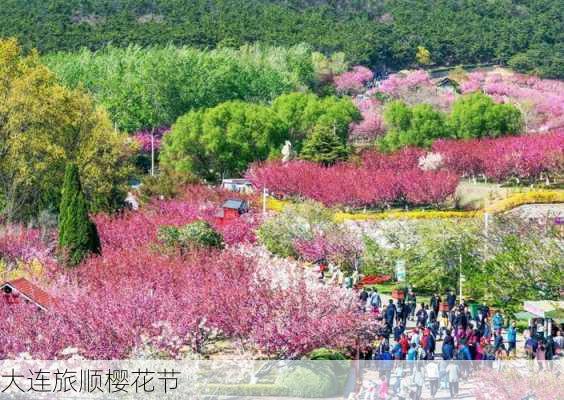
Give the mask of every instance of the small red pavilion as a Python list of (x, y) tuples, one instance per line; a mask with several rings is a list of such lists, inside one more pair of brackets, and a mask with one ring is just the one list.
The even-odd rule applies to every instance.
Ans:
[(222, 206), (222, 208), (216, 216), (217, 221), (219, 225), (224, 225), (230, 222), (239, 218), (243, 214), (249, 212), (249, 207), (247, 202), (243, 200), (239, 200), (229, 199)]
[(6, 282), (0, 285), (0, 295), (10, 304), (17, 304), (21, 302), (30, 303), (36, 305), (41, 310), (45, 311), (55, 304), (54, 299), (46, 292), (24, 278), (20, 278), (18, 279)]

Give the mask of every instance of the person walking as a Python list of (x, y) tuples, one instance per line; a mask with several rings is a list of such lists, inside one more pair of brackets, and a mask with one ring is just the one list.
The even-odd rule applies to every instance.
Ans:
[(439, 380), (440, 376), (439, 371), (439, 366), (437, 362), (428, 362), (426, 365), (426, 375), (429, 382), (431, 398), (434, 399), (439, 388)]
[(385, 312), (385, 318), (386, 322), (390, 329), (394, 326), (394, 321), (396, 313), (396, 308), (394, 304), (392, 299), (391, 298)]
[(400, 319), (404, 326), (408, 325), (407, 324), (407, 320), (410, 312), (410, 307), (403, 299), (402, 301), (403, 305), (402, 312), (401, 311)]
[(439, 320), (439, 339), (443, 339), (446, 333), (446, 332), (449, 328), (449, 320), (447, 312), (443, 311)]
[(416, 314), (417, 322), (417, 326), (422, 327), (420, 328), (425, 328), (427, 323), (428, 315), (427, 308), (426, 306), (423, 302), (419, 311), (418, 310)]
[(496, 312), (492, 319), (493, 330), (500, 332), (503, 327), (504, 321), (502, 316), (499, 311), (496, 311)]
[(408, 292), (406, 300), (409, 308), (409, 311), (408, 316), (413, 320), (415, 316), (416, 308), (416, 296), (412, 289), (410, 288)]
[(440, 296), (436, 293), (432, 295), (431, 302), (431, 308), (434, 312), (435, 316), (437, 316), (439, 312), (439, 308), (440, 306), (441, 300)]
[(545, 356), (547, 361), (552, 361), (554, 357), (555, 353), (555, 344), (553, 336), (549, 334), (547, 337), (545, 342), (546, 350)]
[(407, 353), (407, 361), (416, 361), (417, 359), (417, 346), (415, 343), (411, 343), (411, 346)]
[(359, 295), (359, 299), (360, 307), (363, 312), (366, 312), (366, 304), (369, 297), (369, 292), (363, 286), (362, 290)]
[(459, 381), (460, 371), (459, 367), (456, 362), (450, 362), (446, 368), (446, 372), (448, 376), (449, 390), (451, 398), (454, 398), (458, 396), (459, 388)]
[(531, 335), (526, 339), (525, 344), (525, 346), (524, 344), (526, 354), (528, 359), (534, 359), (537, 351), (538, 343), (538, 342), (535, 336)]
[(516, 354), (516, 350), (517, 334), (516, 325), (515, 321), (513, 321), (507, 330), (506, 337), (507, 345), (508, 343), (507, 350), (507, 354), (508, 358), (512, 352), (514, 357)]
[(454, 358), (454, 339), (451, 334), (451, 330), (447, 330), (445, 336), (443, 340), (442, 351), (442, 355), (444, 360), (450, 360)]
[(451, 289), (447, 295), (446, 300), (446, 301), (448, 305), (448, 311), (452, 311), (455, 306), (456, 302), (456, 296), (452, 290)]
[(412, 382), (412, 375), (409, 374), (409, 371), (405, 370), (407, 371), (403, 371), (404, 375), (399, 378), (401, 382), (399, 390), (397, 394), (399, 400), (408, 400), (410, 397)]
[(424, 372), (420, 364), (416, 364), (413, 374), (413, 378), (412, 391), (414, 400), (420, 400), (422, 395), (423, 388), (425, 381), (425, 377)]
[(410, 344), (406, 334), (404, 333), (403, 332), (400, 338), (399, 343), (401, 347), (401, 360), (405, 360), (407, 353), (409, 349)]
[(501, 350), (506, 351), (505, 346), (503, 341), (503, 337), (501, 333), (501, 330), (497, 330), (494, 334), (494, 353), (499, 353), (497, 352)]
[(401, 320), (393, 329), (394, 340), (398, 343), (400, 339), (405, 330), (405, 326)]
[(397, 300), (396, 309), (396, 325), (399, 325), (402, 319), (402, 316), (405, 305), (404, 301), (399, 299)]
[(562, 330), (558, 330), (554, 339), (555, 347), (555, 354), (557, 355), (561, 355), (564, 351), (564, 338)]
[(377, 289), (375, 289), (371, 298), (371, 305), (374, 312), (376, 308), (376, 310), (379, 311), (382, 306), (382, 303), (381, 298), (378, 292), (377, 293)]

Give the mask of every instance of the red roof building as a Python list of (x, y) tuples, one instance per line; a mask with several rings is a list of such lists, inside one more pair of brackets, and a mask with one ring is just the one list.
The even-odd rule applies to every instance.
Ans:
[(22, 301), (35, 304), (40, 310), (47, 310), (56, 303), (53, 298), (46, 292), (24, 278), (20, 278), (18, 279), (6, 282), (0, 285), (0, 291), (8, 302), (12, 304), (21, 302)]
[(247, 202), (243, 200), (237, 200), (229, 199), (222, 205), (222, 209), (215, 215), (217, 223), (221, 226), (223, 226), (238, 218), (243, 214), (249, 212), (249, 206)]

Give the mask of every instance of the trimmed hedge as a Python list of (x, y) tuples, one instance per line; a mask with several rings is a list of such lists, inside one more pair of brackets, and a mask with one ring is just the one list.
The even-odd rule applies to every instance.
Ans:
[(274, 384), (209, 384), (202, 387), (200, 392), (207, 395), (226, 396), (268, 396), (291, 397), (317, 398), (334, 396), (339, 395), (343, 392), (347, 377), (348, 368), (339, 365), (337, 373), (327, 364), (321, 361), (313, 369), (302, 366), (295, 367), (279, 376)]
[[(482, 216), (484, 211), (431, 211), (396, 211), (347, 213), (349, 212), (335, 211), (334, 218), (336, 222), (353, 221), (365, 221), (391, 219), (430, 219), (453, 218), (474, 218)], [(564, 190), (556, 190), (554, 191), (533, 191), (514, 194), (485, 208), (485, 211), (492, 213), (501, 213), (523, 205), (530, 204), (564, 203)], [(269, 198), (267, 202), (268, 209), (279, 213), (290, 201)]]
[(494, 213), (503, 212), (518, 207), (522, 205), (531, 204), (563, 203), (564, 203), (564, 191), (558, 191), (533, 191), (514, 194), (486, 208), (486, 211)]

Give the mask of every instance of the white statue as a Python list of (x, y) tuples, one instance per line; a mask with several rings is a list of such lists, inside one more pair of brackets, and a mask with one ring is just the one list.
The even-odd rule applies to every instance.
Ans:
[(295, 157), (295, 153), (293, 150), (292, 145), (290, 141), (286, 140), (281, 152), (282, 152), (282, 161), (285, 163), (291, 160)]

